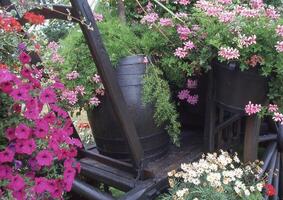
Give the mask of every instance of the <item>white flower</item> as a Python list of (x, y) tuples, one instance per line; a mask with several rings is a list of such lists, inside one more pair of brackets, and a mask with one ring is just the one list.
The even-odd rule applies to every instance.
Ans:
[(244, 189), (245, 196), (249, 196), (250, 194), (250, 192), (247, 188), (245, 191)]
[(254, 186), (250, 186), (250, 191), (253, 192), (255, 191), (255, 187)]
[(181, 198), (182, 197), (188, 192), (188, 189), (187, 188), (183, 188), (183, 189), (177, 191), (176, 193), (177, 197)]
[(256, 186), (257, 190), (261, 192), (263, 187), (263, 184), (262, 183), (258, 183)]

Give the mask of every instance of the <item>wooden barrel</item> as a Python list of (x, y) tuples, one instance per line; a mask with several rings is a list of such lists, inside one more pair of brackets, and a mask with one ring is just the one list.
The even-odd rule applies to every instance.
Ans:
[[(168, 149), (169, 140), (168, 136), (162, 127), (157, 127), (153, 119), (154, 111), (153, 106), (149, 105), (144, 105), (142, 101), (142, 88), (143, 90), (142, 80), (146, 70), (146, 66), (144, 63), (144, 56), (140, 55), (131, 56), (121, 59), (116, 69), (117, 78), (130, 113), (130, 115), (134, 122), (144, 151), (145, 157), (148, 160), (153, 160), (165, 154)], [(102, 104), (88, 112), (88, 116), (98, 150), (102, 154), (114, 158), (124, 160), (130, 160), (130, 154), (128, 145), (123, 136), (122, 130), (114, 114), (111, 103), (107, 95), (107, 90), (105, 95), (102, 99)]]

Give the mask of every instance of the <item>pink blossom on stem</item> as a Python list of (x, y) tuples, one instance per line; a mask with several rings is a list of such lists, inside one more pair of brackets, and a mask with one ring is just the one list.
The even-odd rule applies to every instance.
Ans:
[(187, 89), (183, 89), (185, 90), (181, 90), (178, 94), (178, 98), (181, 100), (184, 100), (188, 98), (189, 94), (189, 91)]
[(281, 42), (277, 41), (277, 44), (275, 46), (276, 50), (280, 53), (283, 52), (283, 41), (279, 41)]
[(94, 13), (94, 17), (97, 22), (102, 22), (104, 18), (102, 14), (96, 13)]
[(207, 8), (206, 10), (206, 14), (209, 16), (214, 16), (216, 17), (220, 15), (223, 11), (223, 6), (217, 5), (219, 6), (212, 6)]
[(276, 29), (276, 33), (280, 36), (283, 37), (283, 26), (282, 25), (278, 25)]
[(191, 50), (195, 48), (195, 46), (193, 42), (189, 40), (190, 41), (185, 42), (184, 45), (184, 50)]
[(219, 13), (218, 17), (219, 21), (225, 23), (229, 23), (233, 21), (235, 17), (235, 12), (231, 12), (226, 11)]
[(96, 96), (95, 96), (91, 98), (89, 102), (90, 105), (98, 106), (101, 102), (100, 101)]
[(81, 95), (83, 96), (85, 93), (85, 87), (81, 85), (78, 85), (78, 87), (77, 85), (75, 89), (76, 93), (82, 94)]
[(269, 16), (269, 18), (274, 20), (279, 18), (280, 16), (280, 15), (274, 7), (270, 7), (266, 9), (265, 13), (268, 18)]
[(157, 21), (159, 17), (157, 13), (150, 13), (146, 15), (141, 19), (141, 23), (143, 24), (147, 24), (151, 25)]
[(253, 35), (248, 37), (244, 35), (240, 37), (240, 45), (244, 47), (247, 47), (253, 44), (256, 44), (256, 35)]
[(187, 100), (188, 103), (192, 105), (196, 105), (198, 101), (198, 97), (199, 99), (198, 95), (188, 95)]
[(159, 24), (162, 26), (167, 27), (172, 27), (173, 25), (173, 23), (171, 19), (169, 18), (160, 18)]
[(250, 0), (250, 6), (254, 9), (259, 9), (263, 7), (264, 5), (263, 1), (261, 0)]
[(92, 80), (96, 83), (100, 83), (101, 81), (101, 79), (99, 75), (97, 74), (95, 74), (92, 78)]
[(216, 1), (223, 4), (227, 4), (227, 5), (232, 3), (232, 0), (218, 0)]
[(57, 52), (60, 47), (60, 45), (54, 41), (50, 42), (47, 46), (47, 48), (48, 48), (53, 52)]
[(195, 89), (196, 88), (198, 84), (197, 80), (188, 79), (187, 82), (187, 88), (191, 89)]
[(69, 73), (66, 75), (67, 80), (68, 79), (69, 80), (73, 80), (77, 79), (80, 75), (77, 71), (73, 71)]
[(63, 100), (67, 100), (69, 104), (74, 105), (76, 104), (78, 100), (77, 96), (77, 92), (76, 91), (68, 90), (64, 90), (62, 93), (61, 99)]
[(238, 7), (236, 9), (239, 14), (244, 17), (249, 18), (253, 18), (258, 17), (260, 13), (259, 14), (259, 10), (255, 9), (252, 9), (240, 6), (236, 6)]
[(192, 32), (188, 27), (182, 26), (179, 25), (177, 29), (177, 33), (178, 33), (181, 40), (187, 40), (189, 36)]
[(240, 55), (238, 50), (230, 47), (221, 47), (218, 53), (218, 55), (224, 58), (225, 59), (229, 60), (234, 59), (238, 59)]
[(180, 47), (176, 49), (174, 53), (175, 56), (181, 58), (185, 58), (188, 54), (187, 50), (183, 48)]
[(273, 116), (273, 120), (276, 122), (280, 122), (282, 125), (283, 121), (283, 114), (278, 112), (275, 112)]
[(249, 105), (248, 103), (245, 107), (245, 112), (249, 115), (255, 114), (261, 111), (262, 106), (259, 104), (252, 104), (249, 100)]
[(271, 112), (277, 112), (278, 110), (278, 106), (275, 104), (269, 104), (268, 107), (268, 111)]
[(182, 5), (189, 5), (190, 4), (190, 0), (176, 0), (174, 3)]

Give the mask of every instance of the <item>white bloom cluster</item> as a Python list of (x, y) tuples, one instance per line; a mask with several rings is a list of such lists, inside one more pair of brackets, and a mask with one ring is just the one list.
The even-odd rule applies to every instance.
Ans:
[[(187, 186), (180, 189), (175, 193), (175, 199), (183, 199), (184, 195), (188, 195), (191, 188), (200, 187), (205, 187), (209, 186), (213, 188), (218, 192), (223, 192), (225, 188), (230, 187), (239, 196), (249, 196), (255, 192), (261, 192), (263, 187), (264, 183), (256, 180), (257, 175), (261, 172), (259, 162), (251, 163), (245, 166), (241, 163), (237, 155), (232, 156), (227, 152), (221, 151), (219, 155), (215, 153), (210, 153), (206, 155), (203, 155), (201, 159), (197, 162), (185, 164), (181, 164), (181, 170), (177, 172), (178, 171), (173, 171), (168, 173), (169, 178), (170, 186), (175, 186), (173, 179), (181, 180)], [(247, 177), (251, 177), (252, 181), (246, 181)]]

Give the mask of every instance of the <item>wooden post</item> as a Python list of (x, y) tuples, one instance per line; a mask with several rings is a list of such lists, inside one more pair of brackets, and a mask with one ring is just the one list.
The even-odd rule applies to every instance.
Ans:
[(117, 5), (118, 3), (118, 15), (121, 21), (121, 22), (126, 23), (126, 10), (124, 2), (124, 0), (118, 0)]
[(261, 123), (261, 119), (257, 116), (250, 116), (246, 118), (245, 134), (244, 145), (244, 162), (254, 161), (257, 159), (258, 143), (260, 127)]
[(95, 63), (98, 71), (101, 77), (102, 81), (113, 107), (114, 112), (123, 130), (125, 138), (129, 145), (134, 165), (138, 168), (140, 168), (144, 153), (132, 118), (131, 118), (120, 88), (113, 68), (108, 55), (103, 44), (100, 34), (91, 10), (86, 0), (70, 0), (75, 13), (81, 17), (86, 19), (87, 24), (91, 24), (91, 26), (94, 30), (89, 30), (87, 26), (80, 24), (83, 32), (92, 54)]
[(205, 151), (210, 152), (214, 151), (215, 147), (215, 131), (214, 133), (215, 127), (215, 105), (214, 96), (213, 81), (214, 83), (213, 77), (213, 73), (211, 69), (208, 76), (209, 80), (209, 85), (206, 103), (205, 123), (204, 132), (204, 141)]

